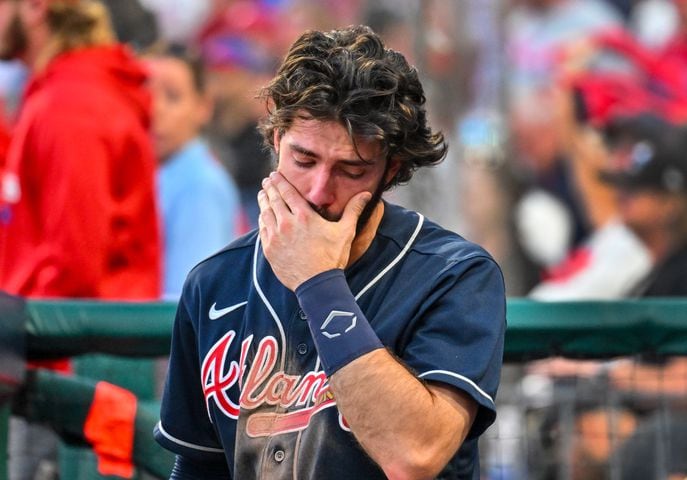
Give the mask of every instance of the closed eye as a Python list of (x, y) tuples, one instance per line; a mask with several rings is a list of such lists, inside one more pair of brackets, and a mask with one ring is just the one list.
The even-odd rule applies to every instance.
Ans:
[(341, 173), (345, 176), (351, 179), (357, 179), (361, 178), (365, 175), (366, 171), (363, 169), (341, 169)]
[[(368, 171), (368, 167), (373, 163), (362, 160), (340, 160), (336, 168), (335, 172), (340, 175), (352, 180), (361, 179)], [(297, 168), (304, 169), (308, 169), (315, 166), (319, 158), (315, 153), (296, 144), (289, 144), (290, 153), (293, 163)]]
[(313, 160), (306, 157), (303, 157), (299, 155), (293, 155), (293, 162), (297, 167), (302, 168), (308, 168), (314, 166), (315, 162)]

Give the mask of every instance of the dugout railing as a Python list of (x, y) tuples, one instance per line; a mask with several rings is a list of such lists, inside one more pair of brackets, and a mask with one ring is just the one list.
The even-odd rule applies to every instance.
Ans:
[[(41, 360), (66, 356), (79, 357), (97, 353), (132, 359), (132, 364), (149, 362), (150, 358), (163, 357), (168, 353), (175, 306), (171, 303), (116, 303), (77, 301), (32, 301), (25, 302), (25, 312), (20, 319), (19, 334), (6, 325), (18, 323), (16, 310), (3, 309), (0, 301), (0, 334), (5, 344), (0, 347), (3, 363), (0, 381), (0, 438), (0, 480), (7, 479), (7, 422), (12, 402), (19, 414), (35, 420), (46, 422), (62, 435), (73, 439), (79, 437), (98, 379), (81, 376), (63, 376), (47, 371), (40, 371), (25, 377), (17, 373), (16, 358), (3, 354), (2, 350), (22, 351), (26, 360)], [(512, 298), (508, 302), (508, 323), (504, 356), (507, 364), (516, 364), (557, 355), (569, 357), (603, 359), (627, 355), (648, 354), (654, 357), (687, 355), (687, 299), (651, 299), (599, 302), (558, 302), (544, 303)], [(139, 469), (154, 477), (165, 477), (171, 465), (171, 455), (157, 446), (152, 438), (152, 428), (157, 420), (156, 401), (140, 402), (136, 416), (133, 459)], [(145, 383), (151, 381), (148, 373), (141, 374)], [(139, 376), (138, 371), (132, 367), (130, 377)], [(19, 382), (26, 388), (17, 388)]]

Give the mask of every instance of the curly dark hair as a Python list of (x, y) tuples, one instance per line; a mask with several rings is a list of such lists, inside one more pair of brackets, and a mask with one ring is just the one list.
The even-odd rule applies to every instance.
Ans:
[(385, 188), (409, 181), (416, 169), (440, 163), (446, 155), (447, 145), (442, 133), (432, 131), (427, 124), (424, 93), (415, 68), (409, 65), (403, 55), (385, 47), (382, 41), (368, 26), (356, 26), (328, 32), (307, 31), (292, 45), (275, 77), (261, 92), (259, 97), (267, 102), (268, 114), (259, 126), (267, 147), (274, 148), (274, 130), (283, 133), (289, 128), (296, 117), (340, 121), (348, 131), (355, 145), (356, 138), (379, 140), (387, 159), (393, 158), (399, 160), (401, 165), (397, 174)]

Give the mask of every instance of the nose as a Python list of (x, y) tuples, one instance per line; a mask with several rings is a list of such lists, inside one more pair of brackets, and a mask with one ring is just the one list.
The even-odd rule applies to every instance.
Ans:
[(309, 202), (317, 207), (326, 208), (333, 204), (335, 199), (333, 181), (331, 173), (323, 168), (314, 170), (311, 179), (311, 183), (306, 198)]

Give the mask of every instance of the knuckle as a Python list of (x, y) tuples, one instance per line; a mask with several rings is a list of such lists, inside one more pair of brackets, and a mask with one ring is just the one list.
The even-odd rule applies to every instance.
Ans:
[(280, 223), (279, 228), (279, 232), (282, 234), (286, 235), (290, 235), (293, 231), (293, 223), (287, 220)]
[(299, 209), (294, 211), (294, 216), (296, 221), (302, 223), (308, 220), (308, 212), (301, 209)]

